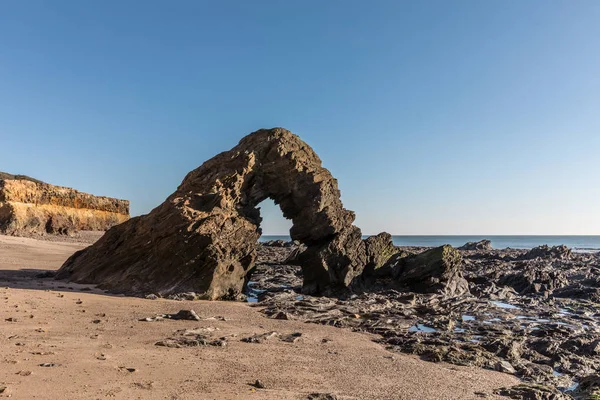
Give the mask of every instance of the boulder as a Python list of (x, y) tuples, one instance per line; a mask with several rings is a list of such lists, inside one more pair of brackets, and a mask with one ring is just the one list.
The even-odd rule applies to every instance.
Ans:
[(464, 245), (458, 248), (460, 250), (480, 251), (482, 250), (486, 251), (489, 250), (493, 250), (492, 245), (490, 240), (485, 239), (477, 242), (468, 242)]
[(520, 257), (520, 259), (525, 260), (529, 260), (537, 258), (548, 258), (569, 259), (571, 256), (571, 250), (567, 246), (563, 245), (549, 247), (548, 245), (543, 245), (534, 248), (529, 251)]
[(373, 273), (378, 270), (386, 264), (392, 256), (400, 252), (400, 250), (393, 244), (392, 237), (388, 232), (382, 232), (377, 235), (371, 236), (364, 240), (366, 249), (367, 263), (365, 269), (365, 274)]
[(435, 292), (443, 294), (447, 296), (458, 296), (469, 292), (468, 283), (463, 277), (462, 268), (462, 258), (459, 252), (451, 246), (446, 245), (428, 250), (422, 253), (405, 257), (392, 257), (385, 267), (391, 269), (393, 278), (401, 285), (413, 291), (423, 293), (430, 293)]
[(318, 294), (330, 287), (345, 287), (361, 273), (366, 263), (365, 247), (360, 230), (353, 225), (354, 213), (343, 208), (337, 183), (329, 171), (323, 167), (317, 154), (297, 136), (282, 128), (259, 130), (243, 138), (237, 146), (212, 158), (188, 174), (175, 192), (149, 214), (134, 218), (109, 230), (97, 243), (67, 259), (56, 276), (77, 282), (99, 284), (102, 288), (117, 292), (133, 294), (155, 293), (162, 296), (192, 291), (207, 299), (237, 298), (243, 291), (255, 262), (261, 219), (257, 205), (269, 197), (281, 208), (284, 216), (292, 221), (291, 238), (308, 246), (301, 256), (305, 291)]
[(576, 398), (585, 399), (592, 399), (592, 400), (600, 398), (600, 374), (594, 374), (583, 377), (579, 381), (579, 385), (576, 389), (573, 394), (576, 395)]
[(64, 235), (71, 236), (76, 232), (76, 228), (74, 223), (63, 215), (59, 214), (54, 214), (49, 217), (46, 223), (45, 229), (47, 234)]
[(498, 281), (499, 285), (510, 286), (522, 295), (536, 293), (551, 293), (555, 290), (564, 287), (569, 283), (567, 278), (563, 272), (555, 269), (550, 266), (545, 266), (529, 265), (521, 271), (516, 272), (502, 276)]
[(103, 231), (129, 219), (129, 201), (83, 193), (73, 189), (47, 184), (25, 176), (0, 173), (0, 233), (15, 235), (33, 235), (55, 234), (70, 235), (79, 230), (96, 230)]

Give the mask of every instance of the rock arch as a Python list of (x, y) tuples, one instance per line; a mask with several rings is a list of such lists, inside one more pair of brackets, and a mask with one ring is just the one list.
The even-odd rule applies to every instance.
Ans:
[(323, 167), (317, 154), (297, 136), (282, 128), (255, 131), (245, 137), (231, 150), (217, 155), (189, 173), (175, 192), (149, 214), (134, 218), (109, 230), (97, 243), (73, 255), (59, 270), (57, 277), (84, 283), (95, 283), (106, 289), (131, 294), (158, 293), (162, 295), (193, 291), (208, 299), (234, 298), (241, 293), (255, 261), (261, 219), (257, 205), (266, 198), (272, 198), (280, 207), (285, 217), (292, 220), (291, 237), (308, 245), (301, 258), (304, 275), (304, 292), (313, 294), (322, 293), (339, 286), (348, 286), (362, 271), (366, 262), (365, 245), (361, 238), (361, 231), (353, 225), (354, 213), (343, 208), (337, 183), (329, 171)]

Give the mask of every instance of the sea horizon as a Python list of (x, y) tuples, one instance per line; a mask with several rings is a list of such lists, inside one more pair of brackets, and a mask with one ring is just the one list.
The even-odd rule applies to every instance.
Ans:
[[(600, 235), (391, 235), (394, 245), (401, 246), (433, 247), (448, 244), (458, 248), (468, 242), (476, 242), (482, 240), (491, 240), (493, 248), (498, 249), (512, 248), (515, 249), (530, 249), (538, 246), (545, 245), (551, 246), (564, 245), (576, 251), (587, 251), (591, 252), (600, 251)], [(260, 242), (271, 240), (283, 240), (288, 241), (292, 239), (289, 235), (261, 235)], [(364, 239), (374, 235), (363, 235)]]

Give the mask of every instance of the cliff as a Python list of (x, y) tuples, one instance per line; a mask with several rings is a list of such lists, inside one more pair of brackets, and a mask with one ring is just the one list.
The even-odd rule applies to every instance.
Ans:
[(24, 176), (0, 173), (0, 233), (18, 235), (41, 234), (72, 234), (80, 230), (106, 230), (129, 219), (129, 201), (88, 194), (69, 188), (52, 185)]

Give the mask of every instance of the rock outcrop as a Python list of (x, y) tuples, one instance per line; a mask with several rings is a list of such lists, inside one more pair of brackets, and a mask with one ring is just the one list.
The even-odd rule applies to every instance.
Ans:
[(449, 245), (431, 249), (415, 255), (404, 256), (400, 253), (389, 260), (387, 265), (382, 268), (391, 270), (393, 278), (401, 285), (406, 287), (413, 291), (423, 293), (431, 293), (435, 292), (450, 296), (455, 296), (464, 294), (469, 292), (468, 282), (463, 278), (463, 266), (462, 258), (459, 252)]
[(79, 230), (106, 230), (129, 219), (129, 201), (111, 198), (95, 196), (69, 188), (50, 185), (25, 176), (2, 173), (0, 177), (0, 233), (16, 235), (45, 234), (71, 234)]
[(322, 293), (333, 288), (348, 286), (362, 271), (366, 263), (365, 245), (359, 229), (353, 225), (354, 213), (343, 208), (337, 182), (308, 145), (284, 128), (256, 131), (245, 137), (232, 150), (219, 154), (188, 174), (175, 192), (150, 213), (112, 228), (94, 245), (73, 255), (60, 269), (57, 278), (68, 278), (77, 282), (95, 283), (106, 289), (124, 293), (139, 294), (151, 292), (163, 295), (193, 291), (208, 299), (235, 298), (241, 294), (255, 261), (261, 218), (257, 205), (268, 197), (281, 207), (284, 217), (293, 220), (290, 236), (308, 247), (300, 256), (304, 278), (304, 291), (308, 293)]
[(529, 251), (520, 258), (524, 260), (529, 260), (537, 258), (550, 258), (567, 259), (571, 257), (571, 251), (568, 247), (564, 245), (554, 246), (543, 245), (534, 248)]
[(366, 277), (391, 275), (391, 268), (382, 268), (387, 265), (389, 266), (388, 262), (394, 255), (396, 258), (405, 256), (409, 254), (394, 246), (391, 234), (384, 232), (380, 233), (380, 234), (368, 237), (365, 241), (367, 259), (367, 263), (363, 272)]
[(464, 245), (458, 248), (460, 250), (476, 251), (487, 250), (493, 250), (492, 245), (490, 240), (485, 239), (477, 242), (468, 242)]

